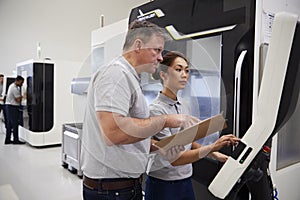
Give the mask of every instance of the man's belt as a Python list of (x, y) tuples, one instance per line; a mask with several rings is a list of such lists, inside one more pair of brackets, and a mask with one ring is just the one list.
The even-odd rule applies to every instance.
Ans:
[(83, 184), (87, 187), (94, 190), (117, 190), (129, 188), (133, 187), (142, 183), (142, 177), (136, 178), (125, 178), (107, 179), (92, 179), (85, 176), (83, 176)]

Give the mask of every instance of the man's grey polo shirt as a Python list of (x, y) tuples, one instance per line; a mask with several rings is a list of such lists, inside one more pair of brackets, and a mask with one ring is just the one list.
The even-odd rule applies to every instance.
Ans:
[(140, 118), (149, 118), (149, 109), (146, 101), (141, 89), (140, 82), (140, 78), (132, 66), (127, 61), (124, 57), (120, 56), (107, 65), (99, 69), (92, 77), (89, 85), (87, 99), (87, 104), (81, 138), (82, 142), (81, 161), (83, 173), (90, 178), (124, 178), (131, 177), (136, 178), (145, 172), (148, 159), (148, 155), (150, 148), (150, 138), (132, 144), (122, 145), (107, 146), (104, 141), (101, 131), (99, 127), (96, 115), (96, 111), (106, 111), (120, 114), (127, 117)]

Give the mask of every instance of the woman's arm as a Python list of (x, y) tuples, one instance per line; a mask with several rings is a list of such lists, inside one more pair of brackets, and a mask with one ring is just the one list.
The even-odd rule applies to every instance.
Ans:
[(178, 159), (171, 163), (174, 166), (182, 165), (192, 163), (202, 158), (207, 156), (209, 154), (214, 153), (213, 157), (214, 155), (215, 157), (221, 160), (225, 160), (226, 162), (226, 155), (216, 152), (220, 149), (225, 146), (234, 145), (241, 139), (237, 138), (231, 134), (227, 134), (229, 135), (224, 135), (217, 140), (213, 143), (205, 146), (201, 146), (201, 145), (195, 142), (193, 142), (192, 146), (192, 150), (186, 151), (181, 155)]

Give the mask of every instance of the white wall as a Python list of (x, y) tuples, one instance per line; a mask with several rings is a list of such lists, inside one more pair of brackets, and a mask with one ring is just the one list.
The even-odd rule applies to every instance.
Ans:
[(41, 43), (42, 50), (41, 57), (50, 57), (53, 61), (62, 60), (72, 62), (83, 62), (89, 55), (91, 48), (91, 32), (100, 26), (100, 17), (103, 13), (105, 17), (104, 24), (107, 25), (120, 20), (129, 16), (131, 8), (149, 2), (144, 0), (132, 0), (128, 1), (120, 0), (112, 0), (108, 1), (102, 0), (53, 0), (49, 1), (43, 0), (0, 0), (0, 72), (8, 75), (12, 75), (17, 63), (33, 58), (37, 58), (36, 48), (37, 42)]
[(300, 4), (299, 0), (264, 0), (263, 3), (263, 8), (270, 12), (276, 13), (282, 11), (290, 12), (296, 14), (300, 15)]

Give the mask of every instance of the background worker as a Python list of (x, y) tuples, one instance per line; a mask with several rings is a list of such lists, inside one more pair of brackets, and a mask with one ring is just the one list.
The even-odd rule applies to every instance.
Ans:
[(3, 85), (4, 75), (2, 74), (0, 74), (0, 115), (2, 110), (3, 114), (4, 116), (4, 94)]
[[(8, 89), (7, 95), (6, 97), (5, 106), (7, 118), (6, 129), (6, 133), (5, 144), (12, 144), (10, 143), (17, 144), (24, 144), (26, 143), (19, 140), (18, 126), (22, 123), (21, 120), (22, 120), (20, 116), (22, 112), (21, 109), (21, 103), (22, 99), (21, 90), (22, 84), (23, 86), (24, 78), (21, 76), (17, 76), (15, 80), (15, 82), (11, 83)], [(13, 142), (11, 139), (11, 133), (13, 133)]]

